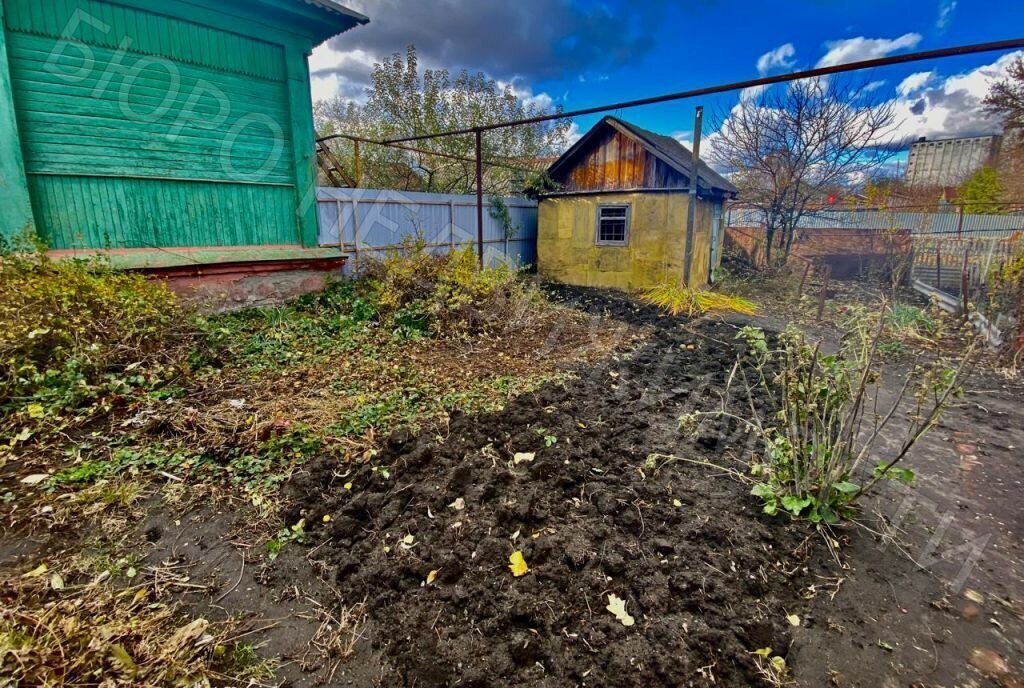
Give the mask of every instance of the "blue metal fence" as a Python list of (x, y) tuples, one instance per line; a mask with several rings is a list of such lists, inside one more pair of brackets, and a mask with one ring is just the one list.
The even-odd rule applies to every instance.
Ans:
[[(477, 246), (476, 196), (364, 189), (320, 188), (318, 195), (318, 208), (320, 220), (319, 242), (321, 246), (340, 247), (358, 261), (360, 255), (378, 255), (389, 248), (400, 245), (405, 237), (422, 237), (429, 250), (442, 253), (468, 245)], [(511, 219), (511, 226), (506, 228), (500, 220), (492, 216), (490, 199), (485, 198), (484, 219), (484, 259), (487, 264), (503, 262), (519, 267), (536, 264), (537, 216), (537, 202), (524, 198), (503, 198)]]

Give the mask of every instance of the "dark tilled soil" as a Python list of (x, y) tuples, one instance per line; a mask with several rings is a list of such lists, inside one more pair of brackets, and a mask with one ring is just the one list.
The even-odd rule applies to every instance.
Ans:
[[(317, 526), (318, 554), (330, 566), (336, 588), (349, 604), (366, 600), (374, 659), (382, 662), (379, 686), (529, 686), (763, 685), (753, 650), (769, 647), (784, 656), (792, 640), (786, 615), (801, 611), (805, 589), (816, 580), (802, 565), (808, 532), (801, 526), (784, 527), (762, 515), (744, 487), (715, 469), (676, 460), (657, 471), (644, 466), (652, 452), (721, 463), (730, 462), (722, 428), (711, 428), (695, 442), (681, 436), (675, 424), (681, 412), (715, 406), (735, 357), (735, 326), (719, 322), (682, 323), (620, 298), (585, 292), (561, 292), (581, 307), (652, 328), (653, 334), (639, 350), (585, 370), (577, 380), (518, 398), (500, 413), (476, 417), (456, 416), (441, 436), (396, 434), (373, 464), (390, 468), (387, 478), (367, 466), (340, 476), (330, 464), (313, 468), (290, 487), (301, 506), (294, 516)], [(627, 628), (606, 609), (610, 593), (623, 598), (636, 624)], [(515, 578), (507, 565), (514, 551), (521, 551), (531, 571)], [(533, 460), (514, 463), (516, 453), (533, 453)], [(449, 506), (461, 498), (462, 510)]]

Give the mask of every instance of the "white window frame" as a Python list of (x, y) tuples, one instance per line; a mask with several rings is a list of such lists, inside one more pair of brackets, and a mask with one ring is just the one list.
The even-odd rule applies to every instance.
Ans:
[[(631, 204), (627, 203), (603, 203), (597, 205), (595, 235), (595, 245), (609, 247), (623, 247), (628, 246), (631, 232)], [(622, 241), (602, 240), (601, 235), (602, 211), (609, 208), (625, 209), (625, 226), (624, 237)]]

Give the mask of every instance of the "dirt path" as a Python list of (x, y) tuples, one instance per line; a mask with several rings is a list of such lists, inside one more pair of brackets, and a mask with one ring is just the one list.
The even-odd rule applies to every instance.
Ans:
[[(834, 678), (839, 686), (1021, 686), (1024, 673), (1024, 514), (1020, 494), (1024, 473), (1020, 450), (1024, 443), (1024, 387), (990, 374), (978, 374), (968, 382), (966, 395), (907, 458), (917, 475), (914, 486), (890, 485), (869, 505), (874, 513), (864, 517), (865, 525), (894, 536), (895, 541), (852, 532), (847, 556), (850, 569), (832, 608), (824, 609), (826, 633), (800, 630), (793, 664), (805, 686)], [(891, 455), (902, 439), (891, 433), (878, 455)]]

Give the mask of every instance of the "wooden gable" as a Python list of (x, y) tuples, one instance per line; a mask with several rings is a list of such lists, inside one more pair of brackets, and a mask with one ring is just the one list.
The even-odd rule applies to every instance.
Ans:
[(574, 151), (570, 160), (566, 160), (553, 175), (554, 180), (559, 184), (564, 192), (686, 189), (690, 180), (649, 151), (643, 143), (611, 126), (605, 126), (578, 149)]

